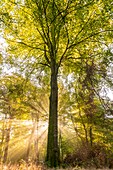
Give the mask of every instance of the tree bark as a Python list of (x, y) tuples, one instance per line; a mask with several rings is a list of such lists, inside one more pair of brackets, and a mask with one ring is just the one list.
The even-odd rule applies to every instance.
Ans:
[(53, 167), (57, 167), (59, 164), (59, 158), (60, 156), (58, 144), (58, 110), (57, 112), (58, 108), (58, 87), (57, 82), (58, 68), (57, 64), (53, 62), (51, 68), (51, 77), (50, 88), (51, 86), (50, 95), (50, 100), (49, 113), (49, 117), (48, 134), (47, 151), (46, 161), (48, 165), (48, 166)]

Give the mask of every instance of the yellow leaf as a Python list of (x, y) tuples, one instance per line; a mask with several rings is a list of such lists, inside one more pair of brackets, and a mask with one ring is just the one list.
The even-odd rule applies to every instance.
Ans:
[(15, 99), (17, 100), (17, 103), (20, 103), (20, 98)]

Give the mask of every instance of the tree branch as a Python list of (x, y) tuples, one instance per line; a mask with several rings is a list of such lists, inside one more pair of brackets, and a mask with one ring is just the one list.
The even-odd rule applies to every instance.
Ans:
[(69, 49), (73, 48), (75, 46), (80, 44), (84, 42), (92, 37), (93, 37), (102, 33), (113, 31), (113, 30), (102, 30), (104, 31), (100, 31), (93, 34), (91, 34), (87, 37), (78, 42), (75, 43), (70, 45), (68, 48)]

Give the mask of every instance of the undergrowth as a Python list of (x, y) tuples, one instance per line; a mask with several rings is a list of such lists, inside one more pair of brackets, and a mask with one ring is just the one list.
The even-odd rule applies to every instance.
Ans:
[[(69, 167), (64, 169), (62, 168), (51, 168), (53, 169), (48, 168), (43, 165), (41, 165), (35, 166), (37, 165), (30, 163), (32, 164), (21, 163), (23, 164), (13, 164), (15, 165), (7, 164), (8, 165), (1, 164), (0, 166), (0, 170), (98, 170), (95, 168), (87, 168), (73, 167)], [(97, 169), (100, 170), (110, 170), (108, 168), (104, 168), (102, 169)]]

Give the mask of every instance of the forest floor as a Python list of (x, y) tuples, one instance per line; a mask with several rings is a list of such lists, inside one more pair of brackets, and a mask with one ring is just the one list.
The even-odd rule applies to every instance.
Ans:
[[(86, 169), (78, 167), (73, 167), (75, 168), (70, 167), (65, 169), (59, 168), (61, 169), (57, 168), (52, 168), (52, 169), (44, 167), (45, 166), (38, 166), (31, 164), (33, 165), (26, 165), (28, 164), (24, 165), (26, 164), (16, 165), (12, 165), (8, 164), (10, 165), (0, 165), (0, 170), (98, 170), (95, 168), (86, 168)], [(103, 169), (97, 169), (100, 170), (113, 170), (113, 169), (105, 168), (101, 168)]]

